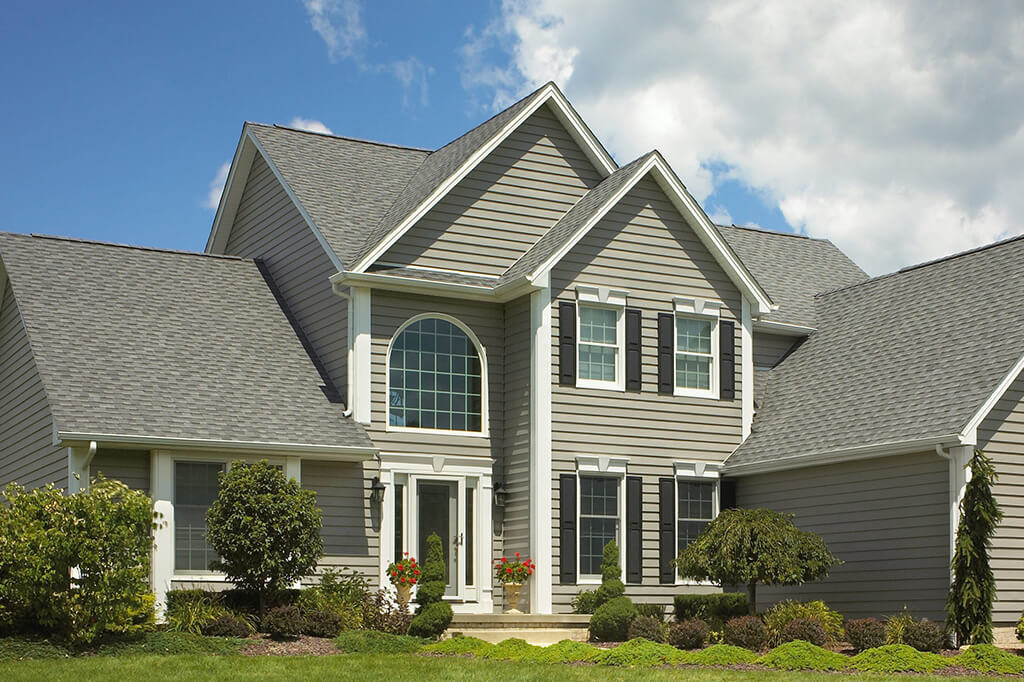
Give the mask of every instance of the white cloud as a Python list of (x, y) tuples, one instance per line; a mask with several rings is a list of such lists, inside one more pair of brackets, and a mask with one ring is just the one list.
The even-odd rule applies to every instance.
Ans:
[(232, 162), (228, 161), (222, 164), (218, 169), (213, 179), (210, 181), (207, 196), (203, 203), (204, 207), (211, 210), (217, 210), (221, 198), (230, 168)]
[[(1023, 228), (1012, 221), (1024, 208), (1024, 42), (1024, 5), (935, 3), (925, 0), (844, 2), (837, 0), (802, 1), (714, 0), (683, 2), (637, 0), (626, 12), (618, 5), (580, 0), (505, 0), (499, 18), (482, 30), (470, 30), (462, 49), (464, 86), (500, 105), (548, 80), (556, 80), (621, 162), (660, 148), (698, 199), (704, 201), (722, 178), (739, 180), (779, 207), (792, 226), (810, 235), (831, 238), (869, 272), (878, 273), (1018, 233)], [(716, 178), (707, 164), (724, 164), (730, 171)]]
[(333, 134), (333, 131), (327, 125), (320, 121), (315, 119), (310, 119), (299, 117), (295, 117), (288, 123), (289, 127), (316, 133), (329, 134)]

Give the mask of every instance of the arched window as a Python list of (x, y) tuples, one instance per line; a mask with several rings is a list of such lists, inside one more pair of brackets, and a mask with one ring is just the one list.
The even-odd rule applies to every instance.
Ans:
[(473, 432), (483, 432), (482, 411), (484, 388), (481, 352), (475, 340), (454, 320), (433, 316), (414, 319), (398, 332), (389, 351), (389, 425), (393, 427), (420, 428)]

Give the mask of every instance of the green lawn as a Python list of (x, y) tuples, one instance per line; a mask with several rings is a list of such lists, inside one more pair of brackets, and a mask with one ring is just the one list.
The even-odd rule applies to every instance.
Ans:
[[(162, 680), (198, 680), (301, 679), (305, 682), (320, 680), (410, 680), (443, 679), (447, 682), (454, 680), (482, 680), (508, 682), (519, 680), (551, 680), (561, 682), (576, 680), (635, 680), (641, 676), (647, 680), (694, 680), (704, 682), (731, 680), (740, 682), (773, 681), (840, 681), (851, 676), (831, 674), (732, 670), (703, 668), (655, 669), (634, 670), (619, 668), (544, 664), (427, 657), (414, 655), (361, 655), (354, 654), (323, 657), (267, 657), (162, 655), (97, 656), (49, 660), (0, 661), (0, 678), (7, 682), (22, 680), (67, 680), (71, 682), (85, 682), (92, 680), (141, 679), (151, 682)], [(905, 680), (919, 682), (934, 681), (999, 679), (973, 676), (969, 678), (919, 676), (862, 675), (858, 678), (876, 681)]]

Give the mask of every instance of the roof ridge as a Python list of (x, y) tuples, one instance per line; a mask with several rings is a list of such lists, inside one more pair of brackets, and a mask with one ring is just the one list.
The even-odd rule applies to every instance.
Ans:
[(331, 133), (326, 133), (298, 128), (281, 124), (269, 124), (251, 121), (246, 121), (249, 125), (273, 128), (311, 135), (360, 143), (391, 148), (422, 152), (430, 154), (436, 151), (426, 148), (385, 142)]
[(729, 229), (732, 228), (765, 234), (776, 236), (789, 237), (808, 240), (817, 242), (832, 243), (828, 238), (819, 238), (793, 232), (785, 232), (761, 227), (733, 224), (728, 225), (715, 224), (716, 227)]
[(895, 277), (956, 259), (976, 254), (983, 251), (1003, 246), (1016, 241), (1024, 240), (1024, 233), (1016, 236), (1000, 240), (938, 258), (905, 267), (895, 271), (867, 279), (863, 281), (815, 294), (815, 298), (821, 297), (856, 287)]
[(475, 125), (439, 147), (430, 153), (435, 153), (451, 145), (477, 129), (485, 125), (497, 117), (524, 101), (530, 99), (535, 96), (542, 90), (550, 85), (554, 85), (554, 81), (548, 81), (528, 94), (518, 99), (514, 102), (504, 107), (483, 121)]
[(120, 248), (136, 250), (213, 258), (236, 261), (250, 261), (252, 260), (238, 256), (222, 254), (213, 254), (204, 252), (137, 245), (83, 238), (35, 233), (21, 233), (0, 231), (0, 235), (23, 237), (29, 239), (43, 239)]

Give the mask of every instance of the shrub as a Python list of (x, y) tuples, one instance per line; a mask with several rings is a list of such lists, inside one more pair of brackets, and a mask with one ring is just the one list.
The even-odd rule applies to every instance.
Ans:
[(684, 594), (676, 595), (674, 599), (675, 616), (677, 621), (682, 621), (695, 618), (703, 620), (714, 630), (720, 631), (727, 620), (748, 614), (750, 609), (748, 599), (744, 593), (718, 593), (716, 594)]
[(376, 631), (358, 630), (342, 632), (334, 641), (336, 648), (345, 653), (382, 654), (396, 654), (415, 653), (425, 644), (425, 640), (405, 635), (399, 635)]
[(595, 596), (595, 610), (613, 599), (623, 596), (625, 592), (625, 585), (619, 578), (610, 578), (602, 582), (596, 591)]
[(482, 651), (480, 655), (483, 658), (498, 660), (520, 660), (526, 657), (534, 655), (540, 647), (529, 644), (523, 640), (518, 638), (510, 638)]
[(1015, 633), (1018, 640), (1024, 642), (1024, 614), (1023, 612), (1018, 621), (1015, 629)]
[(947, 638), (941, 626), (925, 619), (907, 624), (903, 637), (904, 643), (920, 651), (937, 653), (941, 650)]
[(700, 651), (685, 654), (684, 662), (689, 664), (704, 665), (732, 665), (754, 663), (758, 658), (757, 654), (745, 648), (724, 644), (716, 644)]
[(681, 662), (683, 655), (676, 649), (670, 646), (639, 638), (630, 640), (616, 647), (604, 650), (593, 659), (597, 664), (625, 667), (655, 667), (671, 663)]
[(451, 606), (445, 602), (434, 602), (421, 607), (419, 611), (409, 624), (408, 632), (411, 636), (426, 638), (437, 638), (448, 628), (453, 618), (453, 612)]
[[(339, 613), (358, 611), (370, 594), (366, 578), (360, 573), (354, 570), (349, 573), (344, 569), (340, 572), (328, 568), (319, 575), (319, 585), (302, 590), (299, 594), (296, 603), (301, 609), (329, 610)], [(357, 624), (349, 627), (358, 627)]]
[(821, 647), (826, 643), (826, 638), (825, 629), (819, 621), (809, 618), (798, 618), (788, 622), (783, 626), (780, 638), (781, 643), (790, 643), (799, 640)]
[(361, 620), (365, 629), (398, 635), (403, 635), (407, 633), (412, 619), (412, 615), (393, 601), (387, 592), (381, 590), (366, 599), (363, 605)]
[(591, 614), (597, 609), (597, 592), (593, 590), (585, 590), (577, 593), (577, 595), (573, 598), (571, 603), (574, 613), (579, 614)]
[(344, 596), (324, 587), (322, 582), (321, 586), (311, 587), (301, 591), (295, 603), (304, 614), (318, 611), (329, 612), (336, 615), (339, 621), (339, 630), (331, 634), (322, 636), (335, 636), (340, 630), (357, 629), (363, 626), (363, 605), (369, 593), (365, 589), (356, 591), (352, 594)]
[(261, 619), (261, 629), (275, 639), (294, 639), (301, 635), (306, 622), (297, 606), (280, 606), (272, 609)]
[(201, 634), (207, 636), (245, 638), (249, 636), (254, 630), (253, 626), (247, 621), (241, 617), (230, 613), (223, 613), (202, 625), (201, 630)]
[(761, 651), (765, 646), (767, 636), (764, 624), (758, 616), (742, 616), (731, 619), (724, 624), (723, 631), (723, 638), (726, 644), (737, 646), (753, 651)]
[(644, 603), (640, 604), (636, 604), (638, 615), (657, 619), (660, 623), (664, 621), (664, 608), (661, 604)]
[(844, 628), (848, 640), (855, 652), (859, 652), (884, 645), (886, 637), (885, 630), (885, 625), (882, 621), (872, 618), (848, 620)]
[(721, 512), (679, 555), (674, 562), (680, 578), (697, 580), (709, 580), (717, 584), (746, 585), (750, 596), (750, 614), (756, 611), (756, 590), (758, 584), (795, 585), (826, 576), (839, 561), (828, 549), (823, 540), (814, 533), (801, 531), (792, 523), (792, 516), (765, 509), (730, 509)]
[(590, 620), (589, 628), (591, 637), (599, 641), (625, 641), (627, 638), (629, 626), (632, 621), (637, 615), (637, 610), (629, 598), (624, 596), (613, 599), (597, 608)]
[(441, 602), (446, 589), (445, 574), (445, 561), (443, 544), (439, 536), (435, 533), (431, 533), (427, 539), (427, 554), (422, 566), (421, 582), (417, 591), (416, 601), (420, 606), (418, 613), (425, 606), (432, 603)]
[(911, 613), (905, 608), (900, 613), (892, 615), (886, 618), (885, 628), (886, 640), (886, 644), (903, 644), (906, 630), (908, 626), (915, 621)]
[(322, 515), (316, 504), (316, 492), (286, 478), (280, 469), (263, 461), (251, 463), (236, 460), (227, 472), (220, 474), (219, 493), (206, 514), (208, 541), (221, 558), (212, 564), (238, 587), (254, 591), (259, 597), (260, 616), (266, 612), (266, 596), (312, 572), (322, 554), (323, 542), (321, 535)]
[(197, 598), (178, 599), (173, 602), (169, 600), (165, 615), (168, 630), (172, 632), (181, 632), (193, 634), (201, 634), (204, 627), (221, 616), (231, 615), (227, 609), (213, 600)]
[(107, 633), (140, 633), (152, 623), (154, 600), (148, 585), (154, 515), (149, 497), (116, 481), (99, 478), (93, 481), (88, 491), (67, 496), (52, 484), (28, 492), (14, 483), (5, 488), (0, 503), (0, 630), (32, 632), (79, 644), (91, 642)]
[(630, 622), (627, 633), (628, 640), (632, 640), (638, 638), (645, 639), (653, 642), (664, 643), (665, 637), (663, 626), (661, 620), (648, 616), (639, 615)]
[[(775, 646), (786, 641), (793, 641), (782, 638), (782, 633), (784, 626), (791, 621), (798, 619), (811, 619), (820, 623), (824, 631), (825, 643), (834, 644), (841, 642), (844, 636), (843, 627), (843, 618), (841, 614), (831, 609), (822, 601), (799, 602), (791, 600), (787, 600), (776, 604), (767, 611), (763, 617), (768, 635), (768, 646)], [(797, 637), (818, 644), (823, 644), (816, 641)]]
[(332, 638), (337, 636), (343, 629), (343, 621), (341, 615), (336, 612), (329, 610), (310, 610), (302, 612), (304, 625), (303, 626), (302, 633), (310, 636), (324, 638)]
[(593, 661), (602, 654), (602, 650), (589, 644), (570, 640), (562, 640), (554, 644), (529, 653), (521, 660), (544, 663), (568, 663), (589, 662)]
[[(848, 665), (849, 659), (844, 655), (830, 651), (807, 641), (793, 640), (779, 646), (760, 658), (759, 663), (771, 667), (786, 670), (800, 670), (833, 671), (845, 669)], [(820, 624), (815, 621), (811, 621), (820, 628)]]
[[(226, 590), (217, 593), (220, 603), (232, 612), (249, 614), (257, 617), (260, 612), (260, 594), (252, 590), (234, 588)], [(296, 589), (288, 588), (265, 593), (263, 597), (265, 610), (280, 606), (296, 605), (301, 591)]]
[(977, 644), (969, 647), (962, 653), (955, 657), (956, 664), (972, 670), (989, 673), (1014, 674), (1024, 673), (1024, 657), (1007, 652), (991, 644)]
[(620, 553), (616, 543), (613, 539), (605, 545), (602, 551), (602, 560), (600, 567), (602, 578), (602, 583), (609, 580), (621, 580)]
[(848, 667), (865, 672), (880, 672), (884, 673), (907, 672), (931, 672), (946, 667), (955, 663), (952, 659), (947, 660), (941, 655), (918, 651), (909, 646), (901, 644), (892, 644), (866, 650), (851, 658)]
[(425, 653), (446, 656), (463, 656), (469, 654), (479, 654), (494, 645), (474, 637), (460, 635), (456, 635), (424, 646), (421, 651)]
[(672, 625), (668, 628), (667, 643), (679, 649), (700, 649), (707, 643), (710, 630), (706, 622), (699, 619), (689, 619)]

